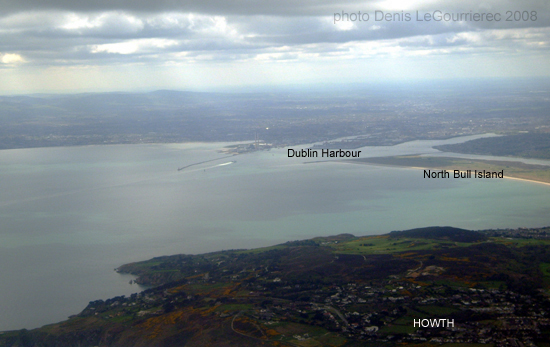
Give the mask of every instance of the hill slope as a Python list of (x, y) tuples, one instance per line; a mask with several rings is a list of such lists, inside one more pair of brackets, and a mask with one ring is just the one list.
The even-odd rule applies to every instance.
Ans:
[[(548, 296), (550, 285), (550, 242), (547, 238), (547, 229), (472, 232), (450, 227), (431, 227), (360, 238), (347, 234), (296, 241), (262, 249), (225, 251), (196, 255), (166, 256), (121, 266), (118, 271), (136, 274), (138, 283), (155, 286), (132, 296), (92, 301), (82, 312), (66, 321), (30, 331), (24, 330), (0, 334), (0, 346), (241, 346), (388, 346), (419, 343), (423, 341), (443, 339), (456, 343), (467, 341), (500, 344), (513, 339), (520, 341), (547, 341), (550, 337), (550, 303)], [(455, 327), (419, 328), (413, 322), (420, 319), (452, 319)]]
[(478, 242), (487, 240), (487, 237), (483, 234), (479, 232), (446, 226), (446, 227), (433, 226), (435, 227), (431, 227), (419, 228), (402, 231), (393, 231), (388, 235), (392, 238), (401, 238), (405, 237), (447, 240), (458, 242)]

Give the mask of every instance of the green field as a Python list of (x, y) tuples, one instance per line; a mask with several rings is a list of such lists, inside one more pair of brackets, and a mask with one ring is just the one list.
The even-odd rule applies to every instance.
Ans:
[[(471, 246), (472, 243), (457, 242), (446, 240), (425, 239), (417, 238), (392, 238), (385, 235), (381, 236), (371, 236), (361, 237), (350, 241), (329, 245), (336, 253), (349, 254), (386, 254), (403, 253), (424, 250), (431, 250), (440, 248), (465, 247)], [(521, 247), (535, 245), (546, 245), (550, 246), (550, 240), (528, 239), (519, 239), (491, 238), (490, 240), (481, 242), (493, 242), (511, 246)]]
[(409, 334), (414, 333), (417, 329), (418, 331), (418, 327), (414, 327), (411, 323), (411, 325), (390, 325), (382, 327), (381, 332), (387, 333), (400, 334)]
[[(522, 308), (529, 314), (547, 300), (538, 290), (530, 293), (530, 288), (550, 288), (550, 263), (548, 256), (550, 241), (543, 239), (550, 228), (473, 231), (449, 227), (427, 227), (393, 232), (385, 235), (358, 237), (346, 234), (287, 242), (281, 245), (248, 251), (236, 250), (209, 253), (202, 255), (178, 255), (162, 257), (130, 265), (141, 276), (155, 274), (154, 280), (169, 281), (160, 287), (149, 288), (144, 296), (119, 297), (91, 302), (79, 315), (64, 322), (31, 332), (38, 339), (44, 334), (60, 336), (66, 332), (93, 332), (99, 329), (110, 335), (112, 328), (140, 339), (148, 339), (150, 335), (170, 342), (176, 330), (199, 339), (205, 334), (215, 335), (232, 330), (231, 322), (235, 322), (245, 335), (233, 334), (235, 345), (250, 338), (261, 339), (266, 345), (319, 346), (369, 346), (363, 343), (368, 326), (377, 326), (380, 330), (368, 333), (373, 342), (370, 346), (399, 346), (407, 341), (407, 334), (432, 338), (432, 333), (414, 326), (414, 319), (474, 319), (478, 324), (467, 329), (503, 328), (507, 322), (500, 320), (500, 313), (477, 314), (473, 307), (487, 307), (480, 298), (487, 296), (512, 304), (519, 304), (514, 295), (503, 297), (500, 292), (470, 290), (469, 288), (504, 288), (513, 293), (525, 292), (530, 301)], [(343, 326), (340, 314), (347, 315), (350, 326), (344, 334), (340, 333)], [(455, 347), (482, 346), (478, 344), (456, 343), (443, 346)], [(170, 270), (182, 272), (180, 276), (172, 282)], [(266, 309), (271, 311), (267, 323), (260, 313)], [(131, 328), (135, 326), (143, 327), (146, 333)], [(428, 342), (416, 346), (434, 346)], [(437, 301), (445, 296), (454, 299)], [(508, 337), (513, 337), (514, 331), (510, 331)], [(5, 334), (5, 339), (15, 339)]]
[(413, 238), (390, 238), (384, 235), (385, 236), (378, 236), (362, 237), (352, 241), (331, 245), (337, 253), (352, 254), (386, 254), (399, 253), (411, 251), (428, 250), (443, 247), (463, 247), (470, 246), (472, 243), (463, 243), (444, 240), (440, 240)]

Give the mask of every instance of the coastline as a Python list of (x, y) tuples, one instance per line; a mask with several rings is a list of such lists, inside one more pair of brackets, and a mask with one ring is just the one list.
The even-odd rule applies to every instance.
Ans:
[(529, 179), (520, 178), (516, 177), (505, 176), (504, 178), (515, 180), (525, 181), (528, 182), (541, 184), (545, 185), (550, 186), (550, 183), (546, 182), (533, 180)]
[[(341, 160), (340, 162), (355, 164), (370, 165), (374, 166), (389, 167), (393, 167), (407, 169), (427, 170), (431, 170), (438, 169), (443, 170), (443, 168), (432, 168), (413, 166), (403, 166), (399, 165), (383, 164), (371, 163), (363, 161)], [(550, 182), (540, 181), (536, 180), (517, 177), (511, 176), (506, 176), (506, 174), (503, 178), (507, 179), (523, 181), (527, 182), (540, 184), (550, 186)], [(461, 173), (465, 172), (464, 170), (460, 170)]]
[[(550, 183), (548, 182), (534, 180), (530, 179), (520, 178), (519, 177), (507, 176), (506, 175), (502, 178), (508, 179), (524, 181), (528, 182), (541, 184), (545, 185), (550, 186)], [(433, 168), (415, 167), (404, 167), (404, 166), (401, 168), (408, 168), (424, 170), (433, 170)], [(466, 172), (467, 171), (461, 170), (459, 171), (462, 173)]]

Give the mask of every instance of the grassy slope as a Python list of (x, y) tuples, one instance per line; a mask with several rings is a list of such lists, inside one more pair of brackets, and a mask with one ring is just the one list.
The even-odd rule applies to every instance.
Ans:
[[(212, 344), (219, 346), (231, 345), (254, 346), (261, 340), (265, 345), (282, 346), (313, 345), (352, 346), (354, 342), (337, 333), (315, 326), (300, 323), (294, 320), (282, 321), (268, 325), (245, 315), (239, 316), (237, 312), (253, 312), (266, 298), (254, 298), (242, 284), (265, 275), (257, 266), (274, 267), (271, 271), (274, 276), (302, 279), (308, 273), (324, 270), (322, 278), (347, 281), (364, 280), (363, 276), (370, 274), (376, 278), (376, 267), (380, 267), (386, 278), (391, 270), (400, 277), (407, 271), (419, 266), (436, 265), (445, 267), (445, 272), (433, 280), (435, 284), (469, 288), (477, 284), (489, 288), (501, 286), (504, 282), (483, 280), (490, 274), (501, 272), (512, 274), (523, 272), (532, 265), (516, 261), (504, 261), (510, 249), (522, 250), (531, 247), (549, 247), (550, 240), (492, 238), (474, 243), (454, 242), (444, 238), (432, 239), (409, 237), (392, 237), (388, 235), (357, 237), (348, 234), (334, 237), (321, 237), (310, 240), (290, 242), (286, 244), (251, 250), (217, 252), (193, 256), (180, 255), (155, 258), (147, 261), (125, 265), (120, 269), (144, 276), (158, 275), (159, 284), (171, 279), (169, 272), (178, 272), (188, 282), (169, 285), (156, 293), (163, 293), (172, 297), (191, 295), (200, 298), (174, 311), (158, 315), (136, 316), (141, 309), (126, 309), (124, 315), (118, 306), (96, 315), (76, 317), (65, 322), (44, 327), (33, 332), (37, 336), (61, 339), (81, 331), (84, 346), (87, 339), (93, 341), (93, 331), (108, 336), (117, 336), (118, 346), (161, 346), (171, 342), (187, 343), (191, 346), (202, 346)], [(457, 311), (454, 307), (425, 305), (409, 312), (382, 329), (386, 333), (411, 333), (410, 320), (430, 314), (446, 315)], [(215, 283), (199, 282), (209, 270), (205, 266), (210, 263), (217, 264), (217, 273), (241, 276), (236, 280), (222, 279)], [(550, 261), (539, 262), (539, 267), (546, 286), (550, 267)], [(308, 333), (310, 337), (307, 343), (292, 337)], [(354, 272), (353, 268), (364, 267), (368, 263), (368, 273)], [(286, 299), (278, 297), (274, 303), (294, 302), (292, 298)], [(162, 309), (162, 304), (148, 309), (152, 312)], [(396, 270), (388, 263), (400, 265)], [(0, 339), (0, 346), (9, 346)], [(232, 321), (237, 333), (232, 329)], [(527, 249), (524, 253), (533, 253)]]

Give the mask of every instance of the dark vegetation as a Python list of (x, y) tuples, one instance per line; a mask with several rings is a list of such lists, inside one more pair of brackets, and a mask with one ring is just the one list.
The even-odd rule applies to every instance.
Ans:
[(463, 153), (470, 154), (500, 156), (510, 156), (530, 158), (550, 159), (550, 133), (524, 133), (520, 134), (498, 137), (483, 138), (469, 141), (460, 144), (444, 145), (433, 147), (442, 151)]
[[(69, 346), (388, 346), (404, 345), (435, 346), (445, 341), (466, 347), (481, 343), (497, 346), (509, 346), (511, 342), (538, 346), (550, 337), (550, 241), (547, 234), (548, 228), (503, 230), (472, 231), (450, 227), (431, 227), (394, 232), (381, 236), (358, 237), (348, 234), (289, 242), (276, 246), (251, 250), (234, 250), (195, 255), (179, 255), (158, 257), (147, 261), (123, 265), (117, 270), (138, 276), (136, 281), (153, 287), (138, 294), (93, 301), (80, 313), (63, 322), (30, 331), (25, 330), (0, 333), (0, 346), (58, 347)], [(453, 319), (455, 327), (421, 328), (413, 327), (413, 319)]]
[(446, 226), (448, 227), (430, 227), (420, 228), (402, 231), (393, 231), (389, 234), (390, 238), (421, 238), (443, 240), (448, 240), (458, 242), (478, 242), (487, 240), (487, 237), (482, 233), (474, 231)]

